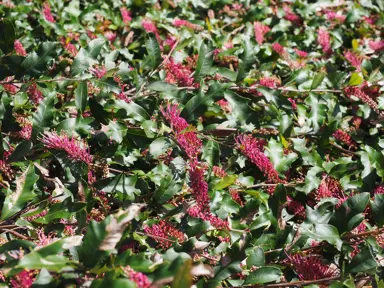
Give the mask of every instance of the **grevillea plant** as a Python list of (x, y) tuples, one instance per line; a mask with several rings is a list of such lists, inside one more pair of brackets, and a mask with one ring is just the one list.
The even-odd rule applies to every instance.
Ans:
[(0, 7), (0, 287), (136, 287), (140, 288), (173, 287), (384, 287), (384, 238), (384, 40), (382, 30), (384, 23), (384, 1), (283, 1), (173, 0), (155, 1), (3, 0)]

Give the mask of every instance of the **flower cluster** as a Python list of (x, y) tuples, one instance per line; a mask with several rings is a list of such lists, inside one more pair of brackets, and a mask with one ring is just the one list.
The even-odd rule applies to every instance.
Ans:
[(350, 98), (353, 96), (357, 97), (358, 98), (363, 102), (365, 103), (372, 109), (377, 113), (381, 115), (384, 115), (384, 113), (378, 109), (378, 104), (368, 95), (360, 88), (356, 86), (349, 86), (343, 89), (346, 96)]
[(43, 6), (43, 13), (46, 20), (52, 23), (56, 22), (51, 12), (51, 9), (49, 4), (48, 3), (44, 3)]
[(47, 148), (57, 150), (62, 150), (66, 152), (69, 157), (73, 160), (77, 161), (81, 161), (87, 164), (92, 164), (93, 158), (89, 151), (87, 144), (83, 141), (76, 140), (74, 137), (70, 138), (66, 135), (62, 133), (60, 135), (55, 132), (45, 132), (42, 136), (41, 140)]
[(326, 11), (325, 14), (326, 15), (328, 20), (331, 21), (336, 21), (340, 23), (343, 23), (345, 21), (346, 17), (346, 15), (343, 15), (333, 11)]
[(146, 275), (140, 272), (138, 272), (134, 270), (129, 266), (127, 266), (123, 268), (124, 273), (126, 274), (129, 279), (135, 283), (136, 283), (137, 288), (148, 288), (151, 286), (151, 282), (150, 281)]
[(30, 288), (34, 282), (35, 281), (36, 273), (33, 271), (23, 270), (12, 278), (10, 281), (12, 288)]
[(120, 10), (123, 22), (125, 23), (123, 24), (128, 24), (131, 20), (132, 22), (131, 12), (125, 7), (121, 7)]
[(332, 177), (325, 175), (324, 175), (316, 192), (315, 193), (317, 202), (324, 198), (334, 197), (340, 199), (345, 199), (345, 195), (339, 181)]
[[(155, 224), (150, 227), (145, 225), (144, 230), (147, 235), (148, 236), (153, 238), (159, 245), (159, 247), (163, 248), (165, 250), (172, 246), (173, 240), (174, 239), (178, 241), (180, 243), (184, 242), (184, 234), (169, 223), (163, 220), (160, 220), (158, 224)], [(167, 241), (166, 239), (170, 240), (172, 241)], [(156, 237), (151, 237), (154, 236)]]
[(196, 31), (200, 31), (204, 28), (199, 25), (194, 24), (186, 20), (175, 19), (173, 22), (173, 25), (176, 27), (186, 27)]
[(265, 76), (259, 79), (259, 84), (260, 86), (264, 86), (273, 89), (275, 89), (281, 86), (281, 80), (278, 78), (274, 76), (270, 77)]
[(172, 57), (170, 57), (170, 59), (165, 63), (166, 77), (166, 82), (173, 84), (175, 84), (181, 87), (198, 87), (198, 83), (194, 83), (194, 78), (190, 75), (192, 75), (192, 71), (189, 67), (184, 65), (180, 63), (176, 63)]
[(181, 147), (187, 154), (191, 158), (195, 158), (199, 154), (201, 150), (202, 144), (201, 140), (198, 138), (196, 133), (192, 131), (183, 131), (188, 128), (188, 124), (184, 118), (180, 117), (180, 111), (177, 104), (169, 104), (165, 110), (161, 106), (160, 110), (164, 116), (170, 124), (175, 133), (175, 137), (178, 143)]
[(350, 148), (356, 148), (356, 144), (353, 140), (349, 134), (341, 129), (337, 129), (333, 134), (334, 137), (341, 142), (346, 145)]
[(17, 55), (23, 56), (27, 56), (26, 50), (25, 49), (22, 44), (19, 40), (15, 40), (14, 43), (14, 48)]
[(317, 40), (318, 44), (322, 47), (323, 52), (326, 54), (330, 54), (332, 53), (331, 46), (331, 41), (330, 36), (326, 28), (322, 27), (318, 30), (318, 35)]
[(300, 202), (295, 200), (288, 196), (287, 199), (287, 211), (292, 214), (293, 214), (301, 219), (305, 219), (306, 217), (306, 210), (304, 205)]
[(288, 261), (293, 267), (300, 280), (315, 280), (327, 278), (335, 276), (338, 274), (336, 269), (332, 268), (328, 265), (323, 263), (322, 257), (315, 255), (304, 256), (299, 254), (297, 254), (288, 257)]
[(103, 66), (100, 67), (96, 66), (94, 67), (89, 69), (92, 74), (98, 79), (99, 79), (103, 78), (107, 71), (105, 67)]
[(265, 34), (267, 34), (270, 30), (270, 28), (262, 23), (257, 21), (255, 22), (254, 23), (254, 31), (256, 40), (259, 45), (263, 44), (263, 43), (265, 39)]
[(250, 136), (243, 135), (239, 135), (236, 139), (237, 144), (239, 149), (241, 150), (243, 154), (247, 156), (251, 162), (255, 164), (263, 173), (266, 178), (267, 176), (269, 183), (280, 183), (283, 181), (279, 177), (278, 172), (277, 172), (268, 158), (262, 151), (264, 149), (260, 141)]
[(285, 13), (285, 14), (284, 18), (289, 21), (296, 25), (300, 25), (301, 24), (301, 20), (299, 16), (293, 12), (291, 7), (287, 5), (285, 5), (284, 4), (283, 9)]
[(362, 62), (361, 57), (355, 53), (349, 50), (348, 50), (344, 52), (344, 57), (350, 62), (352, 66), (356, 68), (357, 71), (360, 71), (361, 69), (360, 67)]
[(377, 53), (383, 51), (384, 49), (384, 40), (380, 40), (378, 41), (369, 41), (369, 47)]
[(34, 104), (37, 104), (44, 98), (42, 93), (37, 87), (36, 83), (32, 83), (27, 90), (27, 93), (29, 97)]

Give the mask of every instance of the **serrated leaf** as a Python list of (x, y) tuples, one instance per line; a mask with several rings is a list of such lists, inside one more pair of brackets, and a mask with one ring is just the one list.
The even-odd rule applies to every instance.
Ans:
[(161, 51), (158, 43), (156, 37), (156, 35), (152, 33), (148, 33), (148, 38), (146, 42), (146, 46), (148, 54), (151, 60), (151, 63), (152, 69), (156, 69), (162, 61), (161, 55)]
[(3, 220), (7, 219), (24, 208), (25, 204), (36, 196), (33, 192), (35, 183), (39, 178), (35, 173), (33, 164), (29, 164), (28, 168), (25, 170), (23, 174), (19, 176), (16, 180), (16, 190), (14, 191), (9, 190), (5, 199), (3, 207), (1, 213), (1, 219)]
[(105, 40), (101, 39), (94, 39), (87, 44), (89, 45), (85, 48), (81, 48), (80, 50), (74, 59), (74, 60), (71, 66), (71, 73), (75, 76), (83, 72), (91, 66), (99, 62), (96, 59), (100, 53), (102, 48), (105, 43)]
[(281, 276), (282, 276), (282, 272), (279, 268), (275, 267), (269, 267), (265, 266), (267, 267), (262, 267), (250, 273), (248, 277), (246, 279), (244, 283), (244, 285), (255, 284), (262, 284), (272, 282), (279, 281)]
[(242, 44), (243, 48), (243, 52), (239, 60), (239, 64), (238, 73), (237, 77), (236, 82), (238, 82), (244, 79), (249, 72), (255, 60), (254, 58), (254, 54), (253, 50), (254, 48), (250, 40), (246, 39), (247, 40), (244, 40)]
[(75, 91), (75, 102), (77, 110), (81, 113), (83, 113), (86, 107), (88, 100), (88, 86), (86, 82), (87, 81), (81, 81)]
[(211, 46), (206, 44), (202, 41), (199, 51), (198, 58), (196, 66), (196, 68), (194, 76), (195, 82), (199, 82), (204, 76), (208, 74), (211, 67), (213, 63), (213, 50)]
[(13, 26), (12, 22), (7, 19), (4, 18), (0, 20), (0, 47), (1, 51), (5, 54), (11, 53), (14, 49), (15, 34), (15, 30)]
[(361, 84), (364, 80), (360, 75), (359, 73), (355, 72), (353, 73), (352, 73), (349, 83), (350, 86), (357, 86)]
[(177, 90), (177, 86), (174, 85), (166, 82), (164, 81), (155, 81), (157, 82), (153, 82), (148, 85), (147, 88), (149, 90), (161, 92), (168, 92)]
[(237, 177), (237, 175), (227, 175), (216, 184), (214, 188), (216, 190), (221, 190), (231, 185), (236, 181)]
[(53, 119), (54, 105), (54, 97), (52, 96), (48, 96), (42, 101), (40, 101), (38, 108), (37, 106), (37, 110), (33, 115), (33, 120), (32, 139), (36, 139), (37, 136), (47, 128), (50, 126)]
[(315, 89), (320, 86), (324, 79), (326, 75), (326, 73), (324, 72), (320, 72), (318, 73), (317, 73), (313, 79), (310, 89), (312, 90)]

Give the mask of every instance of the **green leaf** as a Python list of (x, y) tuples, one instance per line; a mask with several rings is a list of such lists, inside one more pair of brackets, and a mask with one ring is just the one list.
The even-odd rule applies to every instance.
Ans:
[(108, 114), (104, 109), (102, 105), (97, 102), (93, 98), (89, 98), (89, 106), (93, 117), (99, 122), (105, 125), (109, 124), (108, 123)]
[(337, 228), (333, 226), (328, 224), (324, 224), (320, 223), (321, 224), (312, 224), (308, 225), (308, 224), (300, 226), (300, 233), (320, 242), (322, 241), (326, 241), (332, 245), (334, 245), (340, 251), (343, 243), (339, 235)]
[(252, 266), (259, 267), (265, 266), (265, 256), (264, 251), (262, 248), (258, 247), (253, 247), (246, 251), (247, 255), (247, 261), (246, 259), (247, 267), (249, 269), (253, 268), (252, 267)]
[(159, 45), (156, 38), (156, 35), (152, 33), (148, 33), (148, 38), (146, 42), (146, 46), (149, 57), (150, 57), (152, 69), (155, 69), (159, 66), (162, 61), (161, 52)]
[(326, 75), (326, 73), (324, 72), (320, 72), (318, 73), (317, 73), (313, 79), (310, 89), (311, 90), (315, 89), (320, 86), (324, 79)]
[(362, 248), (361, 252), (356, 255), (346, 267), (346, 273), (351, 273), (368, 272), (374, 270), (378, 265), (373, 254), (371, 252), (369, 248), (370, 247), (366, 247)]
[(169, 138), (165, 137), (161, 137), (156, 139), (150, 144), (149, 149), (149, 151), (152, 156), (156, 158), (160, 156), (162, 154), (166, 153), (171, 144)]
[(81, 48), (79, 52), (74, 59), (74, 60), (71, 67), (71, 73), (75, 76), (83, 72), (88, 69), (91, 65), (97, 64), (98, 62), (96, 59), (100, 53), (102, 48), (105, 43), (105, 40), (101, 39), (94, 39), (87, 44), (89, 45), (85, 48)]
[(26, 156), (33, 146), (32, 142), (30, 141), (22, 141), (15, 149), (8, 159), (9, 162), (15, 162), (20, 161)]
[(291, 166), (294, 161), (299, 157), (296, 153), (292, 152), (287, 155), (284, 154), (283, 145), (272, 138), (268, 143), (268, 150), (271, 161), (273, 164), (276, 170), (277, 171), (282, 174), (288, 170)]
[(33, 164), (29, 164), (28, 168), (24, 172), (23, 174), (19, 176), (16, 180), (16, 189), (14, 192), (9, 190), (5, 199), (3, 207), (1, 214), (1, 219), (3, 220), (7, 219), (24, 208), (25, 204), (37, 196), (33, 192), (35, 183), (39, 178), (35, 173)]
[(262, 267), (250, 273), (248, 277), (246, 279), (244, 283), (244, 285), (255, 284), (262, 284), (272, 282), (279, 281), (282, 274), (281, 270), (279, 268), (275, 267), (271, 267), (265, 266), (267, 267)]
[(139, 204), (133, 204), (123, 211), (122, 210), (115, 214), (109, 216), (102, 221), (98, 222), (92, 220), (87, 228), (87, 233), (84, 238), (82, 245), (78, 248), (79, 259), (84, 263), (85, 267), (96, 267), (98, 262), (106, 258), (110, 253), (114, 251), (117, 244), (121, 239), (124, 231), (128, 225), (140, 212), (143, 205)]
[(364, 167), (364, 171), (362, 173), (362, 178), (364, 178), (368, 175), (369, 175), (375, 168), (377, 173), (380, 177), (384, 177), (384, 155), (373, 148), (367, 145), (360, 147), (366, 151), (361, 151), (357, 152), (361, 155), (361, 163), (362, 163)]
[(99, 279), (93, 280), (91, 285), (90, 288), (102, 288), (106, 287), (111, 288), (137, 288), (137, 285), (133, 282), (127, 279), (122, 278), (114, 279), (106, 278), (102, 278), (104, 279)]
[(245, 39), (247, 40), (244, 40), (242, 45), (243, 47), (243, 52), (239, 60), (239, 64), (238, 73), (237, 77), (236, 82), (242, 81), (247, 75), (251, 69), (252, 65), (255, 61), (254, 53), (253, 51), (254, 47), (249, 39)]
[(213, 98), (217, 95), (222, 95), (224, 91), (228, 88), (228, 84), (224, 84), (216, 82), (211, 85), (206, 93), (205, 93), (201, 91), (196, 95), (191, 98), (186, 104), (184, 108), (181, 113), (181, 117), (192, 119), (196, 111), (201, 105), (205, 105), (207, 106), (209, 105), (213, 102)]
[(370, 197), (369, 193), (360, 193), (349, 198), (337, 209), (329, 223), (337, 227), (340, 234), (351, 231), (361, 223), (364, 218), (363, 212), (364, 212), (367, 205)]
[(75, 101), (76, 107), (79, 112), (79, 113), (83, 113), (86, 107), (88, 100), (88, 86), (86, 81), (81, 81), (75, 91)]
[(161, 92), (169, 92), (177, 90), (177, 86), (174, 85), (166, 82), (164, 81), (155, 81), (157, 82), (153, 82), (148, 85), (147, 88), (149, 90)]
[(310, 107), (311, 111), (309, 117), (312, 121), (312, 125), (315, 133), (317, 133), (320, 129), (320, 125), (321, 127), (324, 123), (326, 118), (327, 105), (319, 103), (319, 98), (316, 94), (310, 93), (309, 97), (306, 98), (305, 103)]
[(37, 52), (33, 52), (28, 54), (28, 55), (22, 63), (20, 68), (17, 73), (16, 77), (19, 78), (27, 74), (33, 77), (38, 77), (43, 73), (47, 71), (48, 67), (47, 66), (48, 62), (52, 60), (56, 55), (56, 43), (52, 42), (43, 42), (40, 46)]
[(350, 86), (357, 86), (363, 83), (364, 79), (361, 77), (359, 73), (355, 72), (353, 73), (352, 73), (349, 83)]
[(214, 188), (216, 190), (221, 190), (231, 185), (236, 181), (237, 177), (237, 175), (227, 175), (216, 184)]
[(192, 283), (193, 283), (192, 278), (191, 272), (192, 266), (192, 261), (193, 260), (189, 259), (179, 268), (173, 281), (172, 282), (171, 287), (173, 288), (186, 287), (191, 287)]
[(119, 174), (121, 175), (100, 180), (94, 184), (94, 187), (107, 193), (121, 193), (130, 200), (134, 200), (135, 197), (134, 194), (140, 194), (140, 190), (135, 188), (135, 187), (137, 180), (137, 176), (127, 176), (124, 174)]
[(202, 159), (207, 162), (210, 166), (213, 166), (218, 162), (220, 154), (220, 147), (218, 143), (214, 141), (210, 140), (203, 146), (203, 150)]
[(110, 139), (115, 141), (120, 144), (125, 136), (127, 131), (127, 129), (126, 125), (124, 125), (116, 121), (110, 121), (106, 129), (105, 133)]
[(211, 46), (212, 45), (208, 45), (203, 42), (202, 42), (199, 50), (198, 59), (197, 61), (196, 68), (194, 76), (195, 82), (199, 82), (204, 76), (208, 74), (211, 67), (213, 63), (213, 50)]
[(381, 228), (384, 224), (384, 194), (376, 194), (373, 201), (371, 201), (372, 214), (379, 228)]
[(142, 122), (150, 118), (150, 117), (146, 110), (139, 105), (133, 102), (127, 103), (125, 101), (121, 100), (115, 100), (116, 107), (121, 108), (125, 110), (127, 114), (127, 117), (130, 117), (139, 122)]
[(33, 115), (33, 120), (32, 139), (36, 139), (37, 136), (47, 128), (51, 125), (53, 119), (54, 103), (54, 97), (52, 96), (48, 96), (42, 101), (40, 101), (38, 108), (37, 106), (37, 110)]
[(250, 100), (247, 98), (242, 97), (231, 91), (225, 91), (224, 93), (224, 97), (229, 103), (232, 110), (231, 114), (241, 123), (245, 123), (249, 117), (250, 111), (248, 104)]
[(13, 25), (12, 22), (7, 19), (4, 19), (4, 18), (0, 20), (0, 48), (4, 54), (6, 54), (11, 53), (14, 49), (14, 42), (16, 38), (15, 34), (15, 30)]

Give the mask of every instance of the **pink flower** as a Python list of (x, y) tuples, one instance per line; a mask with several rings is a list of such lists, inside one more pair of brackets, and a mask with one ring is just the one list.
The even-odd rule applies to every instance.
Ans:
[(91, 68), (89, 69), (92, 74), (97, 78), (99, 79), (103, 78), (107, 71), (105, 67), (103, 66), (99, 67), (97, 66), (93, 68)]
[(288, 100), (291, 104), (292, 105), (292, 109), (296, 110), (297, 109), (297, 105), (295, 100), (291, 98), (288, 98)]
[(42, 91), (41, 93), (40, 90), (38, 90), (36, 83), (32, 83), (34, 84), (30, 85), (27, 91), (27, 93), (32, 102), (36, 105), (43, 99)]
[(318, 34), (317, 41), (322, 48), (322, 49), (325, 54), (329, 54), (332, 52), (331, 47), (330, 40), (331, 42), (330, 36), (326, 29), (327, 28), (322, 27), (318, 30)]
[(265, 177), (267, 177), (269, 182), (274, 183), (280, 183), (283, 181), (279, 177), (278, 172), (277, 172), (268, 158), (262, 151), (260, 146), (260, 142), (254, 138), (250, 136), (243, 135), (239, 135), (236, 139), (237, 145), (244, 155), (248, 157), (250, 161), (256, 165), (263, 173)]
[(136, 283), (137, 288), (149, 288), (151, 285), (151, 283), (146, 275), (140, 272), (137, 272), (134, 270), (129, 266), (125, 267), (124, 266), (123, 270), (126, 274), (128, 278), (132, 281)]
[(104, 35), (110, 42), (114, 42), (116, 40), (117, 36), (116, 32), (114, 32), (110, 30), (109, 30), (105, 32), (104, 31)]
[(54, 238), (54, 234), (50, 233), (47, 235), (46, 236), (43, 229), (39, 229), (38, 231), (37, 229), (37, 234), (38, 238), (36, 242), (36, 243), (39, 247), (43, 247), (48, 245), (58, 239)]
[(356, 143), (353, 140), (349, 134), (344, 131), (340, 129), (338, 129), (333, 133), (333, 137), (334, 137), (338, 140), (346, 145), (351, 148), (355, 148), (356, 147)]
[(30, 222), (38, 218), (43, 217), (46, 215), (47, 215), (48, 211), (46, 208), (45, 210), (44, 210), (41, 212), (37, 214), (31, 216), (25, 217), (26, 220)]
[(346, 17), (347, 16), (343, 15), (337, 13), (333, 11), (328, 11), (324, 14), (326, 14), (328, 20), (332, 21), (335, 20), (338, 22), (343, 23), (345, 21)]
[(8, 179), (12, 179), (14, 177), (14, 173), (11, 166), (6, 161), (0, 160), (0, 173), (1, 171), (3, 175), (5, 175)]
[(64, 45), (64, 49), (71, 55), (74, 57), (77, 55), (78, 51), (76, 47), (71, 43), (69, 43), (71, 42), (67, 43)]
[(215, 176), (219, 178), (225, 178), (223, 177), (227, 176), (227, 174), (221, 167), (217, 166), (213, 166), (212, 168), (212, 172), (214, 175)]
[(151, 20), (147, 19), (143, 19), (141, 23), (144, 29), (147, 33), (151, 33), (150, 32), (155, 34), (156, 35), (160, 34), (159, 33), (159, 32), (156, 26)]
[(215, 216), (209, 211), (202, 211), (199, 205), (194, 205), (187, 210), (188, 215), (195, 218), (199, 218), (205, 221), (209, 221), (211, 225), (217, 229), (221, 230), (225, 229), (229, 229), (229, 225), (228, 221), (222, 219)]
[(296, 48), (294, 48), (294, 50), (299, 57), (302, 58), (306, 58), (308, 55), (308, 53), (304, 51), (300, 50)]
[(164, 40), (163, 45), (164, 46), (169, 46), (170, 49), (173, 49), (174, 45), (176, 44), (177, 38), (169, 34), (168, 34), (166, 39)]
[(383, 40), (375, 41), (370, 40), (368, 45), (369, 45), (370, 48), (376, 52), (380, 52), (384, 50), (384, 42)]
[(293, 12), (291, 7), (287, 5), (285, 5), (284, 4), (283, 9), (285, 13), (285, 14), (284, 18), (289, 21), (295, 24), (300, 24), (301, 22), (301, 21), (300, 17)]
[(240, 194), (237, 190), (233, 188), (229, 188), (230, 196), (231, 194), (232, 199), (242, 207), (244, 206), (244, 204), (243, 200), (240, 195)]
[(181, 112), (178, 107), (178, 104), (168, 104), (166, 110), (161, 106), (160, 109), (161, 112), (166, 119), (171, 125), (171, 127), (177, 134), (188, 127), (188, 123), (187, 122), (184, 118), (180, 117)]
[(3, 87), (5, 91), (6, 91), (11, 94), (12, 94), (12, 95), (17, 93), (19, 89), (16, 85), (12, 84), (2, 84)]
[(43, 5), (43, 13), (46, 20), (53, 23), (56, 22), (51, 12), (51, 10), (50, 6), (46, 1)]
[(204, 169), (198, 166), (199, 162), (194, 159), (189, 161), (189, 176), (190, 186), (192, 190), (192, 194), (193, 194), (198, 206), (201, 208), (201, 211), (209, 211), (209, 206), (208, 185), (207, 183), (204, 179)]
[(229, 103), (229, 102), (224, 99), (222, 99), (216, 102), (216, 104), (220, 106), (223, 111), (227, 113), (231, 113), (232, 111), (232, 109)]
[(273, 89), (275, 89), (281, 86), (281, 82), (278, 78), (274, 76), (275, 77), (269, 77), (265, 76), (259, 79), (259, 84), (260, 86), (264, 86)]
[(270, 30), (270, 28), (262, 23), (257, 21), (255, 22), (254, 23), (254, 31), (256, 40), (259, 45), (260, 45), (264, 42), (264, 38), (265, 34), (269, 32)]
[(373, 196), (379, 194), (384, 194), (384, 185), (382, 184), (383, 185), (379, 185), (375, 187), (375, 189), (371, 192), (371, 196), (375, 197)]
[(127, 24), (132, 20), (131, 13), (126, 7), (121, 7), (120, 10), (122, 18), (124, 23)]
[(360, 88), (356, 86), (350, 86), (343, 89), (346, 96), (350, 98), (353, 96), (357, 97), (358, 98), (363, 102), (365, 103), (378, 114), (383, 115), (384, 113), (378, 109), (378, 104), (368, 95)]
[(273, 43), (272, 45), (272, 49), (278, 54), (281, 56), (285, 55), (286, 53), (285, 49), (281, 44), (277, 43)]
[(25, 125), (21, 130), (19, 133), (20, 137), (25, 140), (30, 140), (32, 132), (32, 125)]
[(173, 25), (177, 27), (181, 27), (183, 26), (191, 29), (196, 31), (200, 31), (204, 28), (199, 25), (194, 24), (186, 20), (176, 19), (173, 21)]
[(360, 71), (361, 69), (360, 67), (362, 62), (361, 57), (355, 53), (349, 50), (344, 52), (344, 56), (351, 64), (351, 65), (357, 69), (357, 71)]
[(63, 134), (59, 135), (55, 132), (45, 132), (42, 137), (41, 140), (44, 144), (46, 148), (57, 150), (61, 150), (65, 151), (72, 160), (77, 161), (81, 161), (87, 164), (91, 164), (93, 160), (92, 154), (90, 155), (88, 146), (86, 142), (77, 140), (74, 138), (70, 139), (67, 135)]
[(306, 217), (306, 215), (305, 206), (301, 203), (295, 200), (288, 196), (287, 199), (288, 200), (287, 207), (287, 211), (292, 214), (293, 214), (299, 218), (301, 219), (305, 219)]
[(190, 75), (192, 74), (192, 70), (188, 67), (179, 63), (175, 63), (172, 57), (171, 57), (165, 65), (166, 74), (166, 78), (165, 81), (172, 84), (175, 84), (181, 87), (188, 87), (192, 86), (194, 87), (198, 87), (198, 83), (194, 83), (194, 78)]
[(148, 226), (144, 227), (144, 230), (148, 237), (155, 236), (160, 237), (165, 239), (161, 239), (153, 237), (154, 240), (159, 244), (158, 246), (165, 250), (171, 247), (173, 242), (174, 241), (170, 241), (164, 240), (167, 239), (171, 240), (176, 239), (179, 243), (183, 243), (184, 241), (184, 234), (169, 223), (165, 222), (164, 220), (160, 220), (158, 224), (155, 224), (150, 227)]
[(334, 197), (340, 199), (344, 199), (345, 197), (343, 190), (338, 180), (329, 176), (325, 175), (324, 175), (316, 192), (315, 193), (316, 200), (319, 201), (323, 198), (327, 198)]
[(30, 288), (35, 280), (35, 274), (33, 271), (23, 270), (11, 279), (10, 282), (12, 288)]
[(292, 256), (288, 256), (288, 261), (293, 267), (300, 280), (315, 280), (327, 278), (335, 276), (338, 274), (336, 270), (331, 268), (329, 265), (324, 264), (321, 257), (316, 255), (305, 256), (298, 254)]
[(25, 49), (22, 44), (19, 40), (15, 40), (14, 43), (14, 48), (16, 52), (17, 55), (23, 56), (27, 56), (26, 50)]

